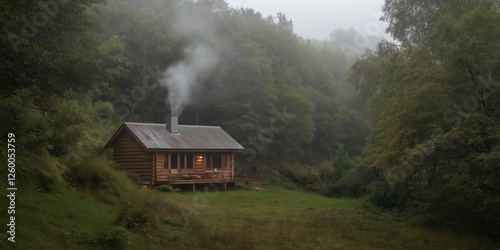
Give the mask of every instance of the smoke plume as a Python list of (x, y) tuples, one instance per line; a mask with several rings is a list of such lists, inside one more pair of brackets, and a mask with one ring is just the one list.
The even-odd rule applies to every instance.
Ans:
[(177, 113), (181, 113), (186, 105), (190, 104), (191, 98), (191, 93), (192, 89), (209, 71), (215, 67), (218, 61), (218, 56), (214, 49), (209, 44), (197, 43), (188, 46), (184, 51), (184, 59), (171, 67), (167, 69), (165, 76), (162, 80), (162, 85), (168, 88), (168, 100), (170, 107), (175, 109)]
[(213, 30), (215, 24), (206, 12), (202, 12), (194, 8), (190, 9), (181, 9), (177, 12), (176, 21), (176, 30), (190, 38), (191, 44), (186, 47), (183, 52), (183, 59), (177, 63), (168, 68), (161, 79), (160, 84), (168, 89), (168, 98), (167, 103), (179, 114), (183, 111), (186, 106), (192, 102), (192, 91), (194, 87), (205, 79), (212, 69), (216, 66), (219, 61), (220, 55), (220, 42)]

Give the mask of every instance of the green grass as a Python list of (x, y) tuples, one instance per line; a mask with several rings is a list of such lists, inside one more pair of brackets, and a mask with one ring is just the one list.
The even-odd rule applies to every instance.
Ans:
[[(443, 229), (421, 227), (418, 218), (408, 218), (394, 213), (382, 212), (364, 206), (361, 199), (333, 199), (310, 193), (288, 190), (278, 187), (268, 187), (261, 192), (240, 189), (224, 192), (180, 192), (162, 193), (144, 190), (132, 192), (119, 199), (126, 201), (144, 203), (140, 210), (150, 214), (155, 211), (157, 220), (150, 219), (148, 223), (127, 230), (128, 238), (125, 244), (127, 249), (332, 249), (496, 249), (491, 242), (469, 235), (459, 235)], [(0, 233), (1, 240), (0, 249), (117, 249), (102, 241), (115, 234), (109, 232), (122, 232), (124, 224), (117, 222), (121, 202), (107, 204), (98, 201), (89, 193), (63, 185), (48, 193), (19, 191), (16, 209), (17, 223), (16, 246), (6, 240), (5, 234)]]
[(108, 207), (97, 202), (89, 195), (70, 188), (60, 187), (50, 193), (32, 192), (24, 192), (20, 189), (17, 193), (16, 214), (16, 243), (14, 246), (11, 242), (2, 240), (6, 249), (15, 247), (18, 249), (83, 249), (89, 248), (82, 243), (95, 236), (97, 230), (103, 230), (112, 226), (112, 214)]
[(397, 214), (378, 211), (363, 206), (363, 202), (358, 199), (332, 199), (309, 193), (287, 190), (277, 187), (269, 187), (261, 192), (240, 190), (223, 192), (172, 193), (164, 194), (167, 200), (174, 201), (185, 209), (185, 214), (190, 215), (189, 223), (194, 234), (207, 249), (446, 249), (495, 249), (491, 242), (469, 235), (458, 235), (443, 229), (424, 228), (416, 224), (417, 219), (403, 217)]
[[(65, 185), (60, 185), (50, 192), (46, 193), (33, 191), (27, 193), (22, 190), (17, 191), (16, 216), (16, 244), (9, 242), (5, 233), (0, 233), (0, 249), (45, 249), (49, 250), (58, 249), (118, 249), (110, 241), (113, 230), (119, 229), (124, 230), (123, 225), (117, 223), (117, 217), (119, 209), (119, 203), (111, 204), (106, 204), (101, 201), (96, 200), (94, 196), (81, 190)], [(190, 249), (195, 243), (187, 237), (189, 229), (184, 227), (179, 213), (161, 218), (163, 222), (157, 227), (153, 227), (149, 224), (125, 231), (128, 235), (128, 240), (125, 241), (126, 249)], [(2, 208), (7, 207), (4, 200), (2, 200)], [(138, 192), (129, 195), (142, 194)], [(154, 195), (154, 192), (144, 192)], [(150, 195), (145, 200), (151, 199)], [(6, 210), (1, 212), (6, 215)], [(123, 199), (129, 199), (126, 195)]]

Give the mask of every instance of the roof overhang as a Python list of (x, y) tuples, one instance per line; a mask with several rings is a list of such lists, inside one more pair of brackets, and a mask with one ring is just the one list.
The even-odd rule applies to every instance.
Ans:
[(123, 123), (113, 135), (110, 139), (105, 146), (105, 148), (112, 148), (114, 143), (120, 135), (124, 130), (128, 132), (133, 137), (135, 141), (139, 143), (144, 150), (148, 152), (173, 152), (171, 151), (180, 152), (241, 152), (245, 150), (244, 146), (238, 145), (242, 148), (148, 148), (127, 125), (126, 123)]

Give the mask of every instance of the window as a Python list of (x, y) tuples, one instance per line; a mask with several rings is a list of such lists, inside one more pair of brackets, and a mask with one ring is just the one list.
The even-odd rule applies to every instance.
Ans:
[(188, 153), (187, 156), (187, 169), (192, 169), (194, 164), (193, 160), (194, 156), (192, 153)]
[(213, 153), (212, 156), (212, 166), (210, 167), (215, 168), (221, 168), (222, 166), (222, 154), (220, 153)]
[[(164, 169), (193, 169), (195, 165), (199, 166), (203, 165), (204, 167), (206, 162), (207, 167), (210, 168), (210, 162), (211, 158), (207, 158), (206, 154), (181, 153), (165, 153), (165, 158)], [(220, 168), (220, 155), (219, 158), (219, 162), (216, 168)], [(168, 167), (170, 162), (170, 168)]]
[(178, 162), (179, 164), (179, 154), (177, 153), (173, 153), (169, 154), (171, 155), (171, 160), (170, 158), (171, 164), (171, 169), (178, 169), (179, 167)]
[(205, 164), (205, 160), (206, 156), (203, 154), (195, 154), (195, 164), (198, 165), (203, 165)]

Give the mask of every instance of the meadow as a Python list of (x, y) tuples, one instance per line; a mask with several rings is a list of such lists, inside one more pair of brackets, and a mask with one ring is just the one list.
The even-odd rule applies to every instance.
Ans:
[(118, 199), (102, 199), (73, 188), (59, 187), (49, 193), (25, 192), (19, 201), (16, 244), (7, 244), (3, 233), (0, 249), (185, 249), (312, 249), (316, 250), (331, 249), (500, 249), (490, 240), (467, 234), (460, 234), (447, 229), (434, 226), (423, 217), (411, 217), (392, 212), (381, 211), (367, 205), (362, 199), (330, 198), (311, 193), (289, 190), (276, 186), (268, 186), (262, 191), (255, 191), (251, 188), (238, 187), (229, 191), (165, 192), (143, 189), (132, 191)]
[(470, 235), (460, 234), (448, 230), (425, 226), (425, 218), (409, 217), (399, 214), (376, 210), (365, 205), (362, 200), (343, 198), (333, 199), (306, 192), (286, 190), (280, 187), (267, 187), (262, 191), (242, 190), (221, 191), (164, 193), (165, 199), (172, 201), (185, 210), (184, 217), (190, 217), (186, 221), (195, 236), (204, 248), (211, 249), (375, 249), (497, 249), (490, 241)]

